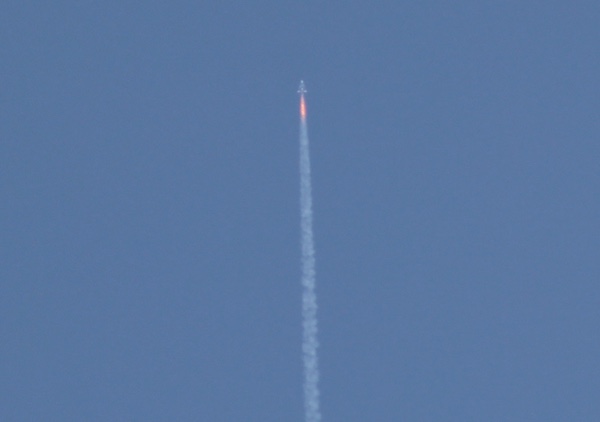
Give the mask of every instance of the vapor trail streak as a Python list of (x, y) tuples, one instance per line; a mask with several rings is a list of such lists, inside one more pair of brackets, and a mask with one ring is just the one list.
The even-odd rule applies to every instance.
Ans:
[(305, 404), (305, 422), (319, 422), (321, 418), (319, 406), (319, 377), (317, 349), (318, 345), (317, 335), (318, 331), (317, 322), (317, 301), (315, 289), (316, 285), (315, 270), (315, 255), (313, 233), (313, 226), (310, 158), (309, 149), (309, 142), (306, 118), (306, 108), (304, 96), (305, 91), (303, 82), (301, 82), (300, 89), (300, 181), (301, 227), (302, 277), (303, 295), (302, 299), (303, 331), (304, 388)]

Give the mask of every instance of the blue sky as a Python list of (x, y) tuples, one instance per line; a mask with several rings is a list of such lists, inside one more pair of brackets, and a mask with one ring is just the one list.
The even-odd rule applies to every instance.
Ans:
[(92, 1), (6, 2), (0, 8), (0, 199), (0, 337), (0, 420), (89, 421), (301, 421), (303, 417), (301, 341), (297, 84), (306, 81), (312, 160), (320, 334), (321, 404), (324, 421), (597, 421), (600, 416), (599, 254), (598, 144), (600, 6), (592, 2), (527, 1), (485, 2), (247, 2), (243, 3)]

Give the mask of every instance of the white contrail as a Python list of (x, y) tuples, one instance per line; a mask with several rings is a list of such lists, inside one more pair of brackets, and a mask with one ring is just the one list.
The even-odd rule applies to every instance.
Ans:
[(304, 97), (305, 89), (302, 81), (299, 89), (300, 97), (300, 189), (301, 223), (302, 275), (303, 296), (302, 298), (303, 330), (304, 388), (305, 402), (305, 422), (319, 422), (321, 418), (319, 406), (319, 376), (317, 351), (318, 345), (317, 334), (318, 330), (317, 323), (317, 302), (315, 290), (316, 283), (315, 274), (315, 256), (313, 234), (312, 198), (311, 185), (311, 174), (308, 133), (306, 119), (306, 109)]

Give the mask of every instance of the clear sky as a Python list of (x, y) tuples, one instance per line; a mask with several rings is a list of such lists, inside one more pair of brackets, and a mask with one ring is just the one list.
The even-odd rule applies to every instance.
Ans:
[(305, 79), (312, 160), (320, 339), (321, 405), (324, 421), (600, 421), (600, 199), (600, 117), (600, 3), (583, 1), (388, 1), (384, 2), (278, 1), (219, 2), (199, 1), (2, 1), (0, 15), (0, 421), (303, 421), (298, 146), (298, 83)]

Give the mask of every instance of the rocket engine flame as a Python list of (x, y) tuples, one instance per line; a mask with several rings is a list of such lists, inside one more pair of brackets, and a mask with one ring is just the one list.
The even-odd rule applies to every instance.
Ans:
[(301, 94), (300, 101), (300, 115), (303, 120), (307, 119), (306, 118), (306, 106), (304, 96), (304, 94)]

